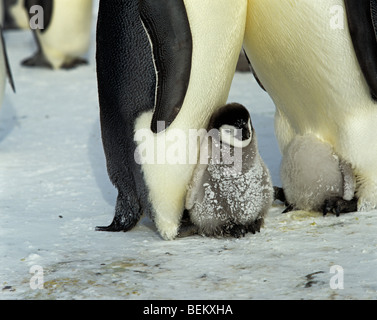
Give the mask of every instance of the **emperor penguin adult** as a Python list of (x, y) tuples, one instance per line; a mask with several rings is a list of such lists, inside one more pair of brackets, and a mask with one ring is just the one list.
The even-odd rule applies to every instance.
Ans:
[(196, 166), (186, 199), (186, 207), (191, 221), (198, 229), (198, 233), (208, 236), (229, 236), (238, 237), (243, 236), (249, 231), (253, 233), (259, 231), (264, 222), (264, 218), (272, 204), (274, 194), (270, 174), (259, 153), (255, 131), (252, 125), (249, 112), (244, 106), (237, 103), (231, 103), (215, 111), (210, 121), (206, 134), (202, 140), (200, 151), (200, 161)]
[(248, 0), (247, 19), (244, 44), (244, 48), (254, 71), (257, 77), (276, 105), (275, 124), (275, 132), (283, 157), (291, 141), (297, 136), (311, 134), (321, 141), (330, 144), (336, 154), (351, 166), (357, 179), (356, 196), (358, 198), (357, 211), (368, 211), (377, 208), (377, 146), (376, 131), (377, 109), (377, 43), (376, 39), (377, 23), (377, 0)]
[[(209, 1), (187, 0), (142, 0), (116, 1), (100, 0), (97, 33), (97, 71), (102, 138), (109, 176), (118, 191), (114, 218), (109, 226), (96, 228), (103, 231), (128, 231), (136, 225), (143, 213), (152, 218), (161, 237), (168, 240), (174, 239), (177, 235), (183, 213), (187, 187), (195, 167), (198, 150), (197, 143), (189, 143), (190, 131), (206, 128), (213, 112), (226, 103), (242, 44), (246, 18), (247, 0), (223, 0)], [(177, 150), (183, 157), (180, 162), (173, 159)], [(143, 158), (143, 154), (152, 152), (152, 160)]]
[(87, 60), (82, 57), (89, 49), (91, 37), (92, 13), (93, 0), (25, 0), (25, 7), (30, 16), (30, 20), (36, 21), (33, 32), (37, 45), (37, 51), (33, 56), (22, 61), (22, 65), (30, 67), (43, 67), (53, 69), (70, 69), (83, 64), (87, 64)]

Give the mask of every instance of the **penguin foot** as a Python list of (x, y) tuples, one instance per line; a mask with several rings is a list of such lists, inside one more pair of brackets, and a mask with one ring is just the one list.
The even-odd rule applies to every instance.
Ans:
[(279, 187), (274, 186), (273, 188), (274, 190), (274, 200), (277, 200), (283, 202), (286, 207), (284, 211), (282, 212), (283, 214), (286, 213), (290, 212), (294, 210), (294, 205), (290, 204), (289, 203), (286, 199), (285, 192), (284, 194), (284, 189)]
[(285, 196), (284, 189), (276, 186), (273, 187), (274, 193), (274, 200), (278, 200), (284, 203), (286, 202), (286, 198)]
[(41, 51), (36, 52), (33, 56), (22, 61), (21, 64), (22, 66), (31, 67), (39, 67), (44, 68), (53, 69), (53, 67), (50, 63), (45, 57)]
[(346, 213), (353, 212), (357, 211), (357, 204), (358, 200), (357, 198), (353, 198), (353, 199), (349, 201), (344, 199), (340, 197), (333, 197), (335, 198), (326, 199), (322, 207), (322, 211), (324, 216), (326, 216), (328, 212), (329, 213), (336, 214), (334, 215), (338, 216), (342, 213)]
[(132, 229), (137, 223), (137, 221), (131, 221), (129, 224), (119, 223), (114, 219), (112, 223), (108, 226), (98, 226), (94, 229), (97, 231), (117, 232), (123, 231), (124, 232), (126, 232)]
[(181, 220), (181, 224), (178, 231), (177, 238), (182, 238), (197, 234), (199, 234), (199, 228), (196, 226), (191, 222), (188, 210), (184, 210), (184, 212)]
[(199, 234), (199, 228), (193, 224), (189, 224), (185, 225), (181, 225), (178, 232), (177, 237), (178, 238), (182, 238), (194, 235)]
[(294, 205), (290, 204), (286, 204), (286, 208), (285, 209), (282, 213), (283, 214), (290, 212), (295, 210), (295, 209)]
[(256, 232), (260, 232), (261, 227), (263, 226), (264, 220), (265, 219), (262, 218), (258, 219), (252, 223), (246, 226), (244, 225), (237, 225), (237, 224), (232, 226), (228, 229), (225, 232), (236, 238), (244, 237), (248, 232), (255, 234)]
[(248, 228), (246, 226), (242, 225), (234, 225), (226, 232), (228, 233), (232, 236), (236, 238), (244, 237), (248, 231)]
[(60, 67), (63, 69), (69, 70), (77, 67), (81, 65), (87, 65), (88, 63), (88, 61), (86, 59), (80, 58), (79, 57), (65, 62), (64, 62), (62, 66)]
[(264, 219), (262, 218), (260, 218), (258, 219), (252, 223), (253, 224), (248, 225), (248, 231), (252, 233), (253, 234), (257, 233), (255, 232), (260, 232), (260, 230), (264, 223)]
[(119, 192), (118, 195), (115, 208), (115, 214), (112, 223), (108, 226), (97, 226), (95, 230), (98, 231), (103, 231), (116, 232), (123, 231), (125, 232), (131, 230), (138, 222), (140, 218), (141, 214), (140, 215), (141, 209), (135, 197), (130, 194), (124, 196), (123, 193)]

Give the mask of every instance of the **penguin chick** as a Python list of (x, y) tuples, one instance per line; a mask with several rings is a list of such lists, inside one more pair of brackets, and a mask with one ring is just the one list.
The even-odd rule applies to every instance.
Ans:
[(340, 158), (335, 153), (330, 144), (321, 141), (312, 134), (307, 134), (303, 136), (296, 136), (284, 150), (281, 166), (280, 174), (286, 202), (291, 209), (310, 211), (321, 211), (325, 214), (331, 212), (337, 215), (341, 213), (357, 211), (357, 199), (355, 199), (356, 180), (351, 165)]
[(263, 224), (264, 218), (273, 201), (273, 189), (270, 174), (258, 152), (257, 139), (251, 121), (249, 113), (245, 107), (235, 102), (222, 107), (213, 114), (207, 129), (207, 135), (202, 141), (200, 147), (200, 160), (196, 166), (186, 199), (186, 209), (188, 210), (191, 222), (197, 227), (199, 233), (208, 236), (231, 236), (238, 237), (243, 236), (249, 231), (253, 233), (258, 232)]

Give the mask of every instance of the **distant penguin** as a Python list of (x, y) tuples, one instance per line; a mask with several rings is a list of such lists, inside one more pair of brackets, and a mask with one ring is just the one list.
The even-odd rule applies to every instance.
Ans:
[(267, 213), (273, 201), (273, 190), (270, 175), (268, 170), (259, 154), (256, 135), (252, 125), (249, 113), (245, 107), (239, 104), (233, 103), (224, 106), (215, 112), (208, 127), (208, 135), (202, 141), (200, 151), (200, 160), (195, 169), (186, 200), (186, 206), (191, 222), (198, 228), (198, 232), (207, 236), (229, 236), (240, 237), (250, 231), (254, 233), (263, 225), (264, 217)]
[[(70, 69), (83, 64), (87, 64), (87, 60), (81, 57), (88, 51), (91, 37), (92, 11), (92, 4), (93, 0), (25, 0), (25, 7), (30, 16), (30, 20), (37, 14), (43, 15), (43, 29), (36, 28), (33, 32), (37, 45), (37, 51), (35, 55), (23, 61), (22, 65), (30, 67), (44, 67), (54, 69)], [(38, 9), (43, 8), (42, 12)]]
[(285, 198), (291, 209), (297, 210), (314, 211), (323, 212), (324, 215), (330, 212), (339, 215), (340, 213), (356, 211), (357, 207), (357, 200), (355, 197), (355, 192), (356, 182), (351, 165), (335, 154), (331, 145), (320, 140), (311, 134), (294, 137), (283, 152), (280, 174)]
[(29, 29), (29, 19), (28, 14), (24, 6), (24, 0), (3, 0), (4, 10), (4, 29)]
[[(335, 154), (351, 165), (357, 180), (356, 193), (358, 200), (357, 211), (366, 211), (377, 209), (377, 147), (376, 130), (377, 108), (377, 0), (248, 0), (248, 8), (244, 48), (251, 64), (259, 80), (276, 105), (275, 124), (275, 133), (282, 152), (296, 136), (302, 136), (309, 133), (330, 144)], [(322, 159), (316, 157), (319, 166)]]
[[(102, 138), (110, 179), (119, 191), (113, 220), (110, 225), (96, 228), (102, 231), (128, 231), (136, 225), (143, 213), (152, 218), (162, 239), (173, 240), (177, 235), (184, 209), (186, 193), (195, 165), (188, 159), (197, 157), (197, 145), (189, 145), (189, 131), (206, 128), (213, 112), (226, 103), (242, 44), (245, 25), (247, 0), (224, 0), (208, 1), (186, 0), (143, 0), (117, 1), (101, 0), (99, 8), (96, 57)], [(179, 163), (175, 163), (171, 152), (176, 146), (186, 158)], [(152, 153), (152, 161), (136, 161), (135, 155), (143, 155), (144, 151)]]

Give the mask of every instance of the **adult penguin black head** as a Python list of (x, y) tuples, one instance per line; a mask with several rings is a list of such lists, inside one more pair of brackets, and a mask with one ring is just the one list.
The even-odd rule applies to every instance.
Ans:
[[(206, 128), (210, 117), (215, 109), (225, 104), (241, 47), (246, 17), (246, 0), (237, 0), (231, 3), (227, 0), (219, 0), (214, 2), (187, 0), (149, 0), (113, 1), (101, 0), (100, 4), (97, 29), (97, 72), (102, 136), (109, 177), (119, 191), (113, 222), (107, 227), (100, 227), (96, 229), (110, 231), (129, 230), (137, 223), (142, 213), (148, 214), (155, 221), (158, 231), (164, 239), (172, 239), (176, 236), (183, 210), (187, 185), (195, 165), (187, 162), (178, 166), (169, 164), (169, 147), (172, 141), (165, 137), (178, 132), (187, 137), (190, 129)], [(156, 151), (154, 158), (165, 160), (151, 163), (142, 163), (135, 161), (135, 154), (145, 142), (145, 150)], [(191, 149), (187, 140), (178, 144), (189, 153), (198, 152)], [(136, 138), (144, 133), (143, 139)]]

